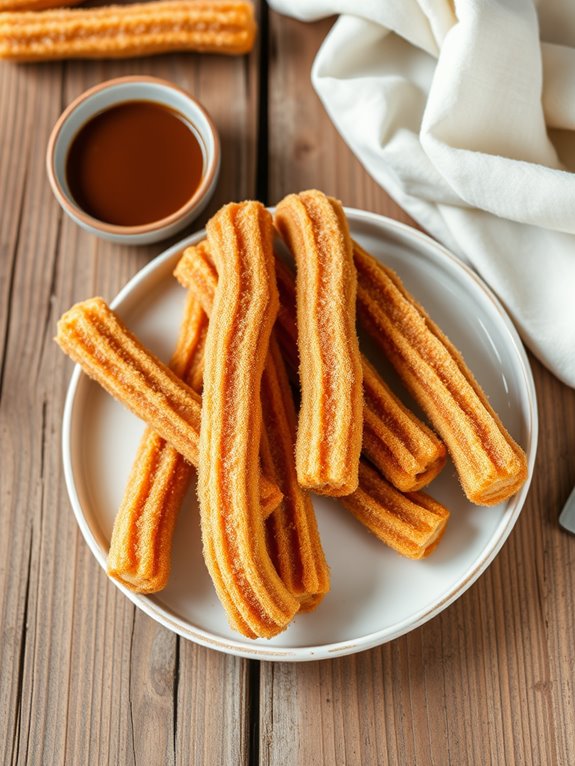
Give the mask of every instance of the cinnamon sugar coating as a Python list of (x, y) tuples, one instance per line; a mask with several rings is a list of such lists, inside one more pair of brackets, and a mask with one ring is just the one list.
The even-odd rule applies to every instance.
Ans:
[(296, 287), (298, 339), (301, 400), (296, 441), (296, 464), (299, 484), (321, 494), (336, 496), (349, 494), (357, 488), (359, 459), (361, 448), (363, 418), (362, 370), (355, 324), (356, 276), (348, 225), (341, 204), (316, 189), (285, 197), (277, 206), (274, 221), (279, 232), (293, 254), (297, 266)]

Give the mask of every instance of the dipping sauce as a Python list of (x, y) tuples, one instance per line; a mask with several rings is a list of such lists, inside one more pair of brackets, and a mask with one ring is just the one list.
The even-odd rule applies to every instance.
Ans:
[(103, 222), (123, 226), (138, 226), (158, 221), (176, 212), (190, 200), (201, 182), (204, 162), (202, 147), (193, 127), (178, 113), (160, 104), (147, 101), (131, 101), (111, 107), (95, 116), (82, 127), (70, 146), (66, 164), (66, 175), (69, 189), (78, 206), (91, 216)]

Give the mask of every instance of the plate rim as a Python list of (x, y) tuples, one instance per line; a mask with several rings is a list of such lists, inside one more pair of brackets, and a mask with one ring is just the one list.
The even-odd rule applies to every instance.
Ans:
[[(516, 355), (515, 363), (519, 365), (525, 387), (529, 415), (526, 451), (528, 459), (528, 478), (520, 490), (511, 500), (511, 504), (496, 528), (487, 546), (468, 567), (455, 586), (448, 591), (440, 601), (388, 627), (357, 638), (326, 644), (293, 647), (271, 646), (256, 643), (249, 645), (237, 640), (220, 637), (207, 630), (194, 627), (145, 595), (133, 593), (115, 580), (106, 576), (132, 603), (161, 625), (182, 637), (201, 645), (233, 656), (270, 661), (300, 662), (334, 658), (367, 650), (396, 639), (419, 627), (441, 613), (471, 587), (491, 564), (508, 538), (522, 510), (531, 484), (537, 449), (539, 427), (536, 391), (530, 365), (520, 337), (505, 309), (490, 287), (466, 264), (430, 236), (400, 221), (369, 211), (344, 207), (348, 218), (399, 232), (409, 239), (419, 240), (474, 282), (496, 310)], [(65, 483), (73, 512), (85, 542), (101, 567), (106, 573), (106, 556), (96, 539), (84, 515), (76, 487), (72, 465), (72, 420), (75, 398), (82, 371), (80, 365), (75, 365), (66, 394), (62, 427), (62, 453)], [(183, 248), (196, 243), (206, 235), (204, 228), (177, 242), (161, 253), (133, 275), (110, 303), (111, 308), (117, 308), (141, 282)]]

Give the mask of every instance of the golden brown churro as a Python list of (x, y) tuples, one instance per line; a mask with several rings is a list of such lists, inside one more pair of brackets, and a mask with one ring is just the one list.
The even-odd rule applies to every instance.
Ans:
[(391, 484), (403, 492), (417, 491), (431, 482), (439, 473), (445, 465), (447, 452), (445, 446), (432, 431), (413, 414), (391, 391), (368, 361), (363, 359), (364, 422), (363, 429), (362, 453), (374, 464)]
[(83, 0), (0, 0), (0, 13), (16, 11), (40, 11), (48, 9), (67, 7), (80, 4)]
[(252, 3), (241, 0), (163, 0), (165, 1), (94, 8), (47, 10), (39, 13), (23, 12), (6, 13), (0, 16), (0, 58), (22, 61), (32, 61), (71, 58), (115, 58), (143, 56), (173, 51), (193, 51), (226, 54), (242, 54), (252, 50), (256, 29)]
[[(114, 524), (107, 564), (107, 573), (134, 592), (151, 593), (162, 590), (167, 584), (171, 566), (172, 537), (177, 516), (192, 475), (192, 467), (182, 456), (148, 426), (144, 432)], [(203, 378), (203, 351), (208, 322), (207, 316), (192, 294), (188, 293), (183, 320), (176, 349), (170, 364), (171, 369), (199, 394)]]
[[(197, 465), (201, 412), (201, 397), (142, 345), (101, 298), (93, 298), (77, 304), (64, 314), (58, 323), (57, 341), (61, 348), (110, 394), (150, 426), (193, 465)], [(278, 487), (262, 475), (261, 480), (261, 505), (277, 507), (282, 497)]]
[[(427, 485), (439, 474), (446, 462), (446, 448), (439, 438), (396, 397), (364, 355), (361, 355), (363, 386), (363, 425), (362, 452), (378, 469), (389, 482), (402, 491), (415, 491)], [(295, 295), (294, 278), (288, 267), (277, 258), (276, 263), (276, 273), (281, 306), (276, 326), (278, 339), (288, 366), (293, 365), (297, 370), (297, 328), (295, 320)]]
[[(426, 495), (418, 493), (403, 495), (386, 482), (362, 456), (359, 471), (359, 487), (354, 493), (341, 499), (345, 507), (363, 524), (383, 542), (409, 558), (420, 558), (429, 555), (438, 543), (445, 529), (449, 515), (447, 509)], [(289, 544), (290, 528), (297, 529), (284, 511), (294, 489), (288, 483), (281, 484), (281, 474), (290, 477), (289, 464), (276, 474), (269, 458), (269, 441), (277, 442), (278, 436), (274, 424), (274, 397), (266, 396), (266, 383), (270, 376), (278, 374), (274, 371), (269, 372), (270, 360), (269, 354), (262, 382), (262, 402), (269, 439), (264, 439), (262, 464), (266, 474), (275, 479), (284, 495), (284, 500), (267, 521), (268, 549), (278, 571), (292, 592), (297, 593), (292, 584), (294, 560), (289, 558), (290, 547), (281, 553), (284, 544)], [(218, 277), (206, 243), (186, 249), (174, 272), (180, 283), (189, 288), (210, 316)], [(289, 306), (293, 303), (293, 278), (286, 266), (276, 262), (280, 299), (285, 301), (284, 343), (289, 340), (288, 347), (295, 348), (297, 329)], [(369, 391), (379, 392), (378, 383), (373, 384), (372, 377), (378, 375), (364, 359), (364, 386)], [(295, 429), (295, 412), (286, 376), (282, 388)], [(399, 454), (409, 450), (411, 436), (409, 430), (400, 443)], [(299, 608), (302, 612), (312, 609), (315, 604), (313, 596)], [(415, 435), (421, 438), (418, 428), (419, 421), (409, 411), (405, 417), (414, 420)], [(383, 410), (393, 412), (395, 405), (384, 401)], [(280, 328), (281, 308), (274, 330), (274, 335)], [(435, 439), (442, 448), (442, 462), (445, 462), (445, 449), (439, 440)], [(283, 449), (287, 457), (289, 450), (287, 437)], [(297, 550), (297, 542), (291, 542), (291, 550)], [(280, 369), (280, 358), (275, 369)], [(384, 422), (378, 429), (387, 427)], [(402, 421), (400, 429), (406, 429)], [(371, 412), (375, 412), (373, 401)]]
[(260, 401), (261, 379), (278, 302), (274, 271), (272, 244), (273, 227), (270, 215), (259, 202), (226, 205), (207, 223), (208, 241), (220, 276), (206, 342), (198, 488), (205, 560), (221, 600), (233, 626), (242, 631), (235, 618), (238, 612), (250, 631), (261, 637), (271, 637), (285, 629), (299, 608), (299, 603), (282, 582), (269, 557), (258, 491), (258, 458), (262, 420)]
[(261, 400), (265, 418), (265, 429), (268, 458), (261, 461), (266, 474), (276, 481), (284, 496), (283, 500), (266, 521), (268, 548), (277, 571), (287, 588), (300, 601), (300, 611), (309, 611), (317, 606), (330, 587), (329, 571), (322, 547), (312, 502), (307, 492), (298, 485), (294, 457), (294, 449), (297, 418), (291, 390), (281, 355), (273, 334), (262, 380)]
[(296, 467), (300, 484), (319, 493), (336, 496), (348, 494), (357, 487), (362, 434), (362, 374), (359, 348), (355, 324), (356, 277), (348, 226), (341, 204), (318, 191), (313, 190), (286, 197), (276, 207), (275, 224), (294, 255), (297, 267), (296, 289), (301, 398), (296, 445)]
[(362, 459), (359, 470), (360, 484), (358, 490), (349, 496), (340, 498), (341, 503), (365, 526), (384, 543), (406, 557), (418, 559), (428, 556), (436, 547), (444, 533), (449, 516), (448, 510), (426, 494), (418, 492), (404, 494), (396, 490)]
[[(416, 417), (390, 390), (363, 354), (361, 358), (364, 392), (362, 453), (368, 458), (390, 483), (404, 492), (415, 491), (430, 483), (442, 469), (446, 460), (446, 450), (444, 445), (431, 430)], [(295, 318), (295, 287), (293, 274), (285, 264), (276, 258), (276, 274), (280, 300), (280, 307), (274, 330), (288, 368), (297, 375), (297, 328)], [(191, 289), (208, 314), (211, 309), (211, 298), (217, 284), (217, 273), (213, 265), (206, 243), (202, 242), (186, 249), (174, 272), (181, 284)]]
[(177, 263), (173, 273), (178, 282), (185, 288), (191, 291), (207, 315), (211, 315), (218, 282), (218, 275), (207, 242), (204, 240), (186, 248)]
[(451, 343), (404, 287), (396, 274), (381, 265), (358, 245), (354, 243), (354, 258), (358, 274), (358, 314), (362, 323), (382, 349), (395, 368), (403, 382), (425, 412), (433, 425), (445, 442), (455, 464), (464, 491), (470, 501), (480, 505), (495, 505), (517, 492), (527, 477), (527, 463), (525, 454), (508, 433), (459, 353)]
[[(283, 360), (272, 332), (263, 375), (261, 393), (262, 407), (265, 414), (262, 435), (262, 466), (266, 474), (276, 482), (285, 498), (267, 520), (266, 531), (270, 555), (284, 584), (300, 602), (303, 612), (314, 608), (329, 589), (329, 571), (322, 548), (312, 503), (307, 493), (298, 485), (294, 459), (294, 448), (296, 428), (296, 412)], [(175, 276), (191, 285), (190, 290), (210, 317), (212, 311), (218, 276), (205, 243), (187, 249), (176, 267)]]

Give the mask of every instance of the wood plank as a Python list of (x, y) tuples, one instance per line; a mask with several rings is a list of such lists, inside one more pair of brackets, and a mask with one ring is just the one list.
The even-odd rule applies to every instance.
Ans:
[[(331, 763), (364, 764), (569, 763), (575, 744), (573, 700), (574, 592), (573, 541), (557, 527), (557, 515), (575, 480), (575, 391), (563, 386), (534, 360), (542, 434), (533, 486), (518, 525), (491, 568), (462, 598), (430, 623), (396, 641), (360, 655), (312, 664), (261, 664), (260, 762), (269, 766)], [(309, 83), (310, 64), (331, 21), (305, 25), (271, 13), (271, 62), (269, 76), (269, 197), (275, 202), (287, 193), (311, 187), (321, 188), (351, 206), (372, 210), (409, 222), (408, 218), (367, 175), (331, 125)]]
[(249, 686), (249, 662), (194, 645), (182, 639), (180, 643), (176, 763), (192, 766), (203, 766), (207, 764), (243, 764), (252, 763), (249, 757), (249, 744), (250, 715), (248, 690)]
[[(5, 288), (5, 309), (11, 313), (5, 322), (1, 422), (1, 452), (7, 458), (2, 473), (2, 533), (0, 537), (0, 554), (4, 576), (2, 580), (1, 621), (3, 637), (0, 648), (3, 672), (0, 676), (1, 711), (3, 763), (25, 762), (28, 739), (28, 710), (21, 698), (21, 690), (27, 682), (27, 660), (34, 651), (34, 643), (30, 641), (32, 623), (45, 616), (36, 609), (36, 591), (41, 585), (38, 574), (42, 529), (46, 507), (44, 475), (49, 469), (45, 445), (51, 422), (45, 389), (58, 381), (45, 381), (40, 375), (49, 301), (35, 303), (35, 293), (50, 293), (57, 235), (57, 222), (40, 213), (48, 195), (44, 184), (38, 184), (38, 174), (29, 174), (30, 165), (43, 164), (42, 147), (36, 140), (36, 126), (43, 122), (47, 124), (57, 117), (61, 89), (58, 76), (52, 81), (46, 76), (33, 80), (24, 73), (8, 67), (1, 69), (2, 93), (13, 92), (12, 108), (2, 110), (2, 124), (7, 140), (1, 142), (17, 159), (16, 164), (7, 159), (14, 180), (12, 188), (3, 187), (0, 230), (7, 233), (11, 240), (3, 242), (3, 261), (11, 262), (12, 273)], [(34, 415), (33, 425), (25, 427), (32, 411)], [(57, 517), (51, 524), (57, 529)]]
[[(86, 88), (114, 75), (146, 73), (172, 80), (196, 95), (208, 108), (220, 129), (223, 143), (222, 179), (206, 217), (226, 200), (253, 196), (255, 189), (255, 136), (258, 102), (257, 51), (250, 59), (175, 55), (127, 62), (81, 62), (20, 67), (0, 65), (0, 141), (2, 165), (0, 218), (1, 276), (0, 336), (5, 349), (1, 420), (1, 449), (3, 456), (0, 530), (1, 594), (0, 759), (4, 763), (38, 764), (247, 763), (248, 753), (248, 661), (223, 657), (179, 639), (134, 609), (102, 573), (81, 538), (67, 499), (61, 467), (60, 436), (64, 396), (72, 368), (52, 341), (57, 317), (74, 302), (96, 293), (111, 299), (127, 279), (167, 245), (131, 248), (106, 243), (88, 235), (62, 216), (50, 191), (44, 171), (44, 153), (49, 133), (63, 106)], [(230, 723), (224, 737), (221, 731), (222, 721)]]
[(336, 196), (346, 205), (363, 207), (415, 225), (413, 221), (373, 181), (361, 167), (329, 120), (319, 98), (311, 86), (310, 77), (311, 66), (318, 48), (333, 22), (328, 20), (310, 24), (304, 24), (270, 11), (269, 119), (269, 200), (272, 205), (285, 194), (318, 187), (328, 194)]

